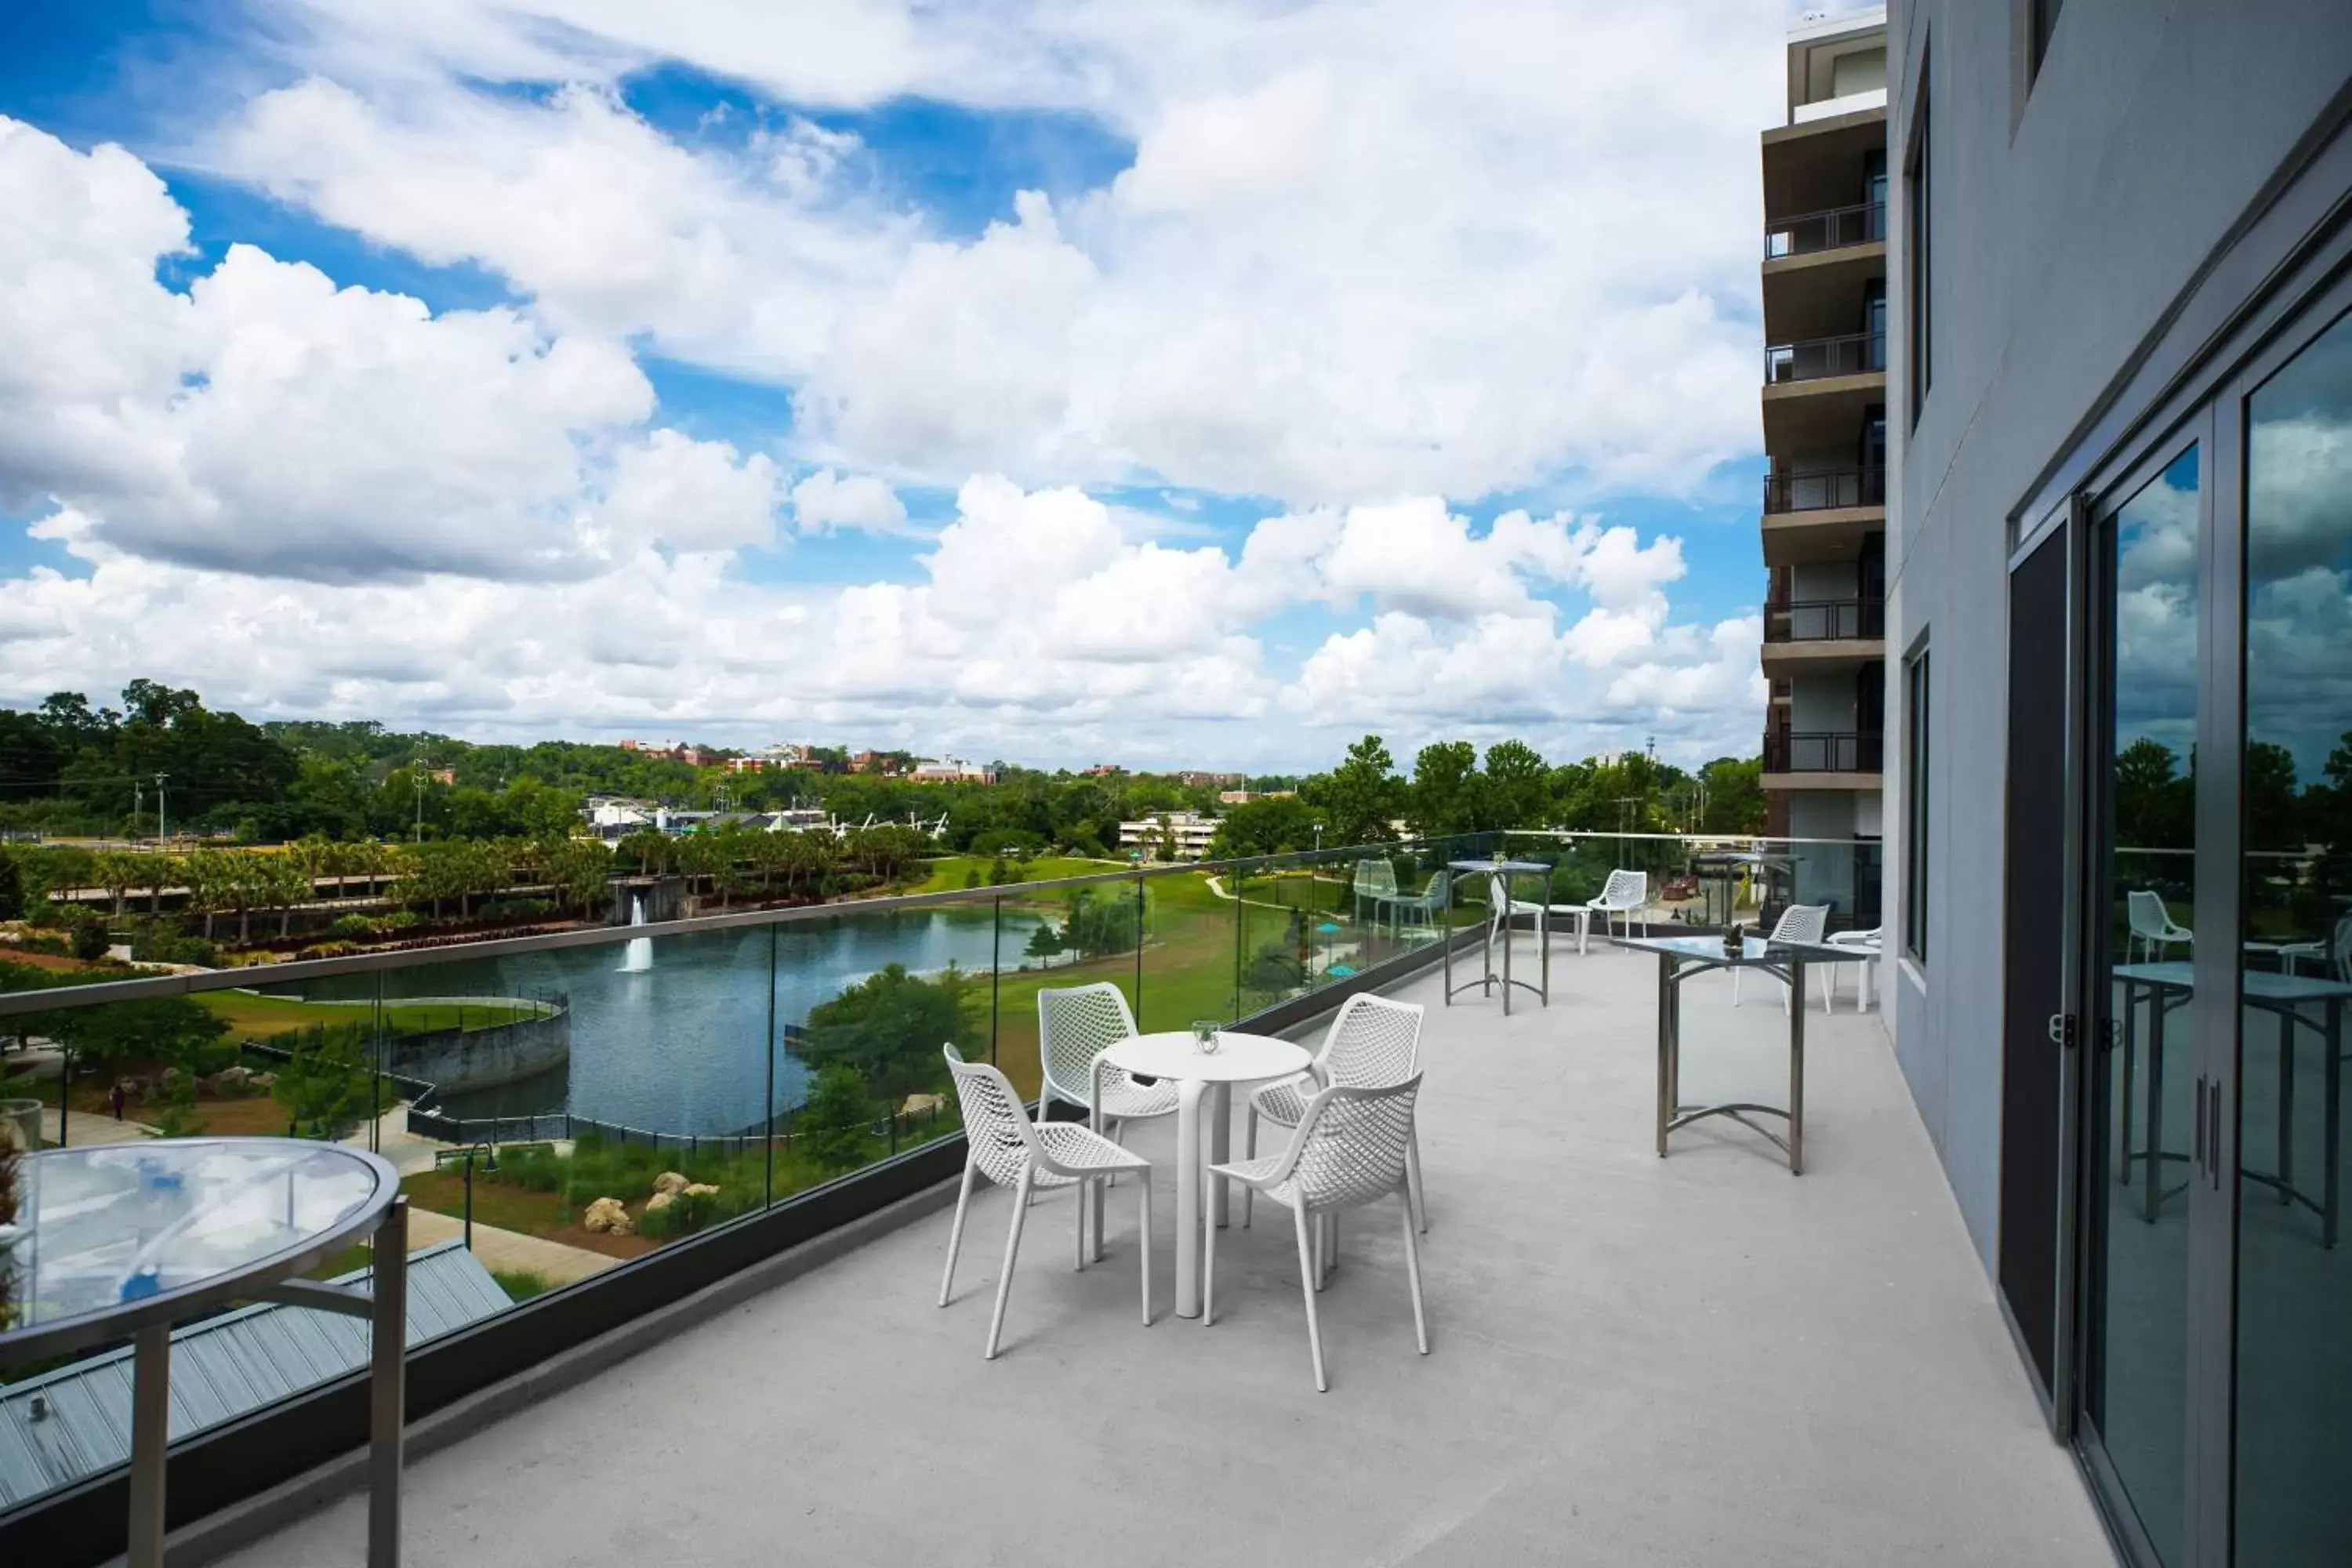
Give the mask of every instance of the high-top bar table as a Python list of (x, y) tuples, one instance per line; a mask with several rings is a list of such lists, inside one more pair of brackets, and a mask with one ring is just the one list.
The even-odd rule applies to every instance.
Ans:
[[(2241, 973), (2242, 1005), (2272, 1013), (2278, 1020), (2277, 1172), (2265, 1173), (2239, 1164), (2242, 1178), (2274, 1189), (2283, 1203), (2299, 1203), (2321, 1217), (2323, 1246), (2334, 1247), (2339, 1232), (2340, 1090), (2344, 1003), (2352, 996), (2352, 985), (2323, 977), (2248, 969)], [(2165, 1200), (2183, 1189), (2164, 1187), (2159, 1169), (2166, 1160), (2187, 1161), (2188, 1155), (2161, 1149), (2166, 1015), (2194, 1000), (2194, 964), (2182, 960), (2116, 966), (2111, 972), (2113, 981), (2124, 988), (2122, 1092), (2123, 1129), (2116, 1180), (2128, 1183), (2134, 1163), (2141, 1164), (2143, 1220), (2154, 1222)], [(2298, 1026), (2320, 1036), (2324, 1077), (2322, 1193), (2316, 1199), (2294, 1185), (2293, 1133), (2294, 1067)], [(2137, 1066), (2139, 1007), (2144, 998), (2147, 1005), (2148, 1088), (2146, 1099), (2145, 1148), (2133, 1149), (2129, 1134), (2129, 1110)], [(2318, 1009), (2317, 1018), (2303, 1011), (2308, 1005)]]
[[(371, 1322), (371, 1488), (367, 1562), (371, 1568), (394, 1568), (399, 1553), (398, 1492), (402, 1459), (407, 1208), (394, 1168), (376, 1154), (338, 1144), (271, 1138), (201, 1138), (56, 1150), (29, 1156), (20, 1169), (19, 1224), (28, 1231), (9, 1256), (7, 1306), (0, 1331), (0, 1366), (46, 1359), (130, 1335), (134, 1344), (128, 1562), (131, 1568), (161, 1568), (163, 1560), (171, 1333), (174, 1322), (236, 1301), (267, 1300), (368, 1318)], [(363, 1291), (294, 1278), (369, 1235), (374, 1237), (373, 1289)]]
[[(1708, 1117), (1724, 1116), (1757, 1132), (1785, 1152), (1792, 1175), (1802, 1173), (1803, 1127), (1804, 968), (1806, 962), (1853, 962), (1853, 952), (1808, 943), (1775, 943), (1745, 937), (1737, 954), (1729, 951), (1719, 934), (1684, 937), (1612, 938), (1616, 945), (1659, 955), (1656, 1128), (1657, 1154), (1666, 1157), (1670, 1132)], [(1748, 1102), (1685, 1106), (1679, 1100), (1680, 987), (1688, 979), (1716, 969), (1755, 968), (1787, 983), (1793, 995), (1789, 1013), (1790, 1086), (1785, 1108)], [(1787, 1124), (1786, 1137), (1749, 1119), (1759, 1114), (1781, 1118)]]
[[(1509, 1016), (1511, 989), (1515, 984), (1536, 993), (1543, 1005), (1548, 1006), (1549, 944), (1548, 899), (1538, 907), (1538, 931), (1540, 958), (1540, 986), (1514, 979), (1511, 973), (1511, 923), (1507, 912), (1500, 922), (1503, 948), (1501, 983), (1504, 988), (1504, 1013)], [(1542, 875), (1549, 878), (1554, 868), (1545, 864), (1527, 861), (1464, 859), (1448, 863), (1448, 869), (1463, 875), (1497, 877), (1504, 879), (1507, 911), (1509, 904), (1508, 879), (1513, 875)], [(1482, 976), (1456, 986), (1451, 980), (1452, 926), (1441, 917), (1441, 941), (1445, 1004), (1450, 1005), (1454, 995), (1475, 985), (1489, 995), (1496, 982), (1492, 938), (1486, 945)], [(1450, 912), (1455, 879), (1448, 879), (1444, 909)]]

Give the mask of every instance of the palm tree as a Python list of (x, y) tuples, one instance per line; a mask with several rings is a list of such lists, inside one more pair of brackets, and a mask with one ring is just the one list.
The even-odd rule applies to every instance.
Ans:
[(289, 853), (270, 855), (249, 855), (244, 858), (252, 863), (258, 899), (277, 906), (278, 912), (278, 935), (281, 940), (288, 936), (293, 907), (309, 900), (316, 891), (315, 873), (301, 859)]

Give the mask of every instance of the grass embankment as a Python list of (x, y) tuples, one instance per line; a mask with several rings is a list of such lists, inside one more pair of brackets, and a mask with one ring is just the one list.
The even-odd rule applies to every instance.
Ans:
[[(195, 1000), (228, 1023), (233, 1033), (240, 1037), (263, 1038), (321, 1026), (371, 1021), (379, 1016), (376, 1004), (365, 1002), (323, 1002), (256, 994), (240, 990), (200, 994)], [(394, 1002), (382, 1005), (381, 1016), (388, 1031), (398, 1036), (457, 1028), (474, 1029), (511, 1024), (535, 1016), (531, 1005), (494, 998), (457, 1002)]]
[(1040, 856), (1023, 862), (1005, 862), (1021, 872), (1021, 881), (990, 886), (988, 879), (997, 861), (988, 856), (953, 855), (926, 862), (929, 872), (922, 881), (905, 889), (915, 894), (959, 891), (1014, 896), (1024, 883), (1097, 875), (1129, 868), (1128, 862), (1065, 856)]

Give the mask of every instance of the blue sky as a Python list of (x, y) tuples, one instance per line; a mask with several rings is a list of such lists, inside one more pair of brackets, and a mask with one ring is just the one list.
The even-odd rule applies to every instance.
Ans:
[[(0, 249), (0, 355), (30, 369), (0, 395), (0, 703), (163, 671), (245, 711), (421, 722), (475, 735), (683, 732), (722, 742), (810, 738), (1066, 763), (1318, 765), (1366, 730), (1398, 744), (1517, 733), (1561, 756), (1641, 741), (1691, 760), (1754, 747), (1758, 603), (1754, 135), (1777, 110), (1779, 19), (1727, 0), (1642, 12), (1563, 1), (1551, 15), (1467, 3), (1439, 26), (1403, 0), (1244, 7), (978, 5), (951, 13), (822, 0), (769, 8), (716, 0), (640, 14), (584, 0), (352, 8), (313, 0), (116, 1), (0, 18), (0, 186), (33, 228)], [(1585, 102), (1559, 102), (1563, 63), (1601, 46), (1635, 65)]]

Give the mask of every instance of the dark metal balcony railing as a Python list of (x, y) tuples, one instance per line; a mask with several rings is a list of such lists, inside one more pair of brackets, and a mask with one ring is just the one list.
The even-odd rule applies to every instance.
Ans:
[(1846, 731), (1768, 731), (1763, 738), (1763, 771), (1767, 773), (1883, 772), (1883, 735)]
[(1765, 237), (1765, 255), (1768, 259), (1813, 253), (1885, 239), (1885, 203), (1873, 202), (1792, 216), (1769, 223)]
[(1885, 634), (1885, 602), (1881, 596), (1769, 602), (1766, 606), (1765, 640), (1769, 643), (1882, 638)]
[(1866, 466), (1794, 472), (1774, 472), (1765, 476), (1763, 510), (1768, 515), (1825, 510), (1885, 506), (1885, 472), (1883, 467)]
[(1882, 331), (1801, 341), (1769, 346), (1765, 351), (1765, 375), (1768, 384), (1782, 384), (1811, 380), (1885, 371), (1885, 335)]

